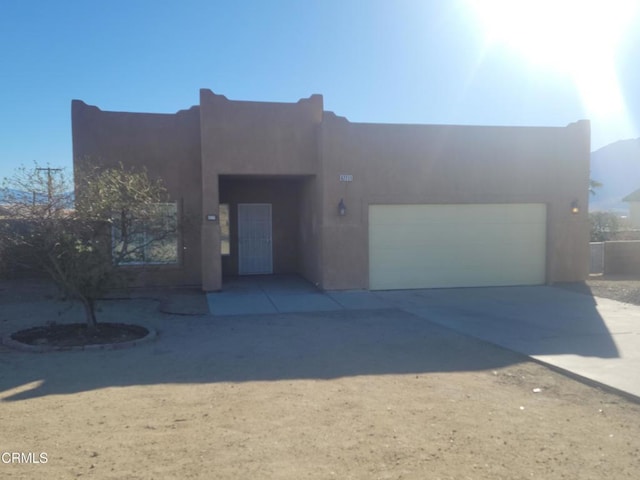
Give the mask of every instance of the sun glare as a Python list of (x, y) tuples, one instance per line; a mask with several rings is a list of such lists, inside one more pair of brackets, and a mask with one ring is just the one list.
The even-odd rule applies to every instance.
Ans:
[(621, 93), (615, 65), (617, 51), (623, 36), (636, 11), (638, 0), (469, 0), (484, 30), (488, 48), (500, 44), (515, 51), (530, 63), (541, 68), (548, 68), (570, 76), (580, 94), (585, 108), (590, 115), (611, 115), (625, 113), (624, 99)]

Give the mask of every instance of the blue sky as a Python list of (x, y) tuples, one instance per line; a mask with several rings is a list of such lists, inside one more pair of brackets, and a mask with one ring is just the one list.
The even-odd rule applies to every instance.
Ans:
[[(324, 94), (325, 108), (356, 122), (563, 126), (584, 117), (592, 119), (592, 150), (619, 139), (640, 137), (640, 9), (639, 0), (567, 1), (567, 9), (557, 8), (564, 0), (507, 0), (518, 9), (505, 8), (505, 0), (376, 0), (164, 1), (74, 1), (0, 0), (0, 57), (3, 65), (0, 81), (0, 177), (9, 175), (18, 164), (40, 163), (72, 168), (70, 103), (77, 98), (106, 110), (172, 113), (198, 103), (199, 88), (207, 88), (236, 100), (295, 102), (314, 93)], [(590, 2), (605, 10), (583, 10)]]

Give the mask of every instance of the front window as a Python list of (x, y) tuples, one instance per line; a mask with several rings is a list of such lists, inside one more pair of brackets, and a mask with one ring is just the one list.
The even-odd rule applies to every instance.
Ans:
[(176, 203), (160, 203), (145, 208), (138, 212), (123, 211), (113, 219), (112, 240), (114, 262), (124, 265), (149, 264), (174, 264), (178, 262), (178, 228), (177, 207)]

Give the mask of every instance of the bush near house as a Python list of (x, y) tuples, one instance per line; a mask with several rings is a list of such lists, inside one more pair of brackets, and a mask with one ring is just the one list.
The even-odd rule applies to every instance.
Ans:
[(176, 235), (177, 223), (174, 219), (158, 218), (159, 212), (165, 211), (157, 207), (167, 201), (166, 190), (160, 182), (151, 180), (145, 171), (136, 171), (122, 167), (103, 170), (87, 162), (87, 167), (75, 172), (76, 197), (74, 206), (69, 204), (69, 192), (73, 190), (73, 184), (62, 169), (20, 167), (12, 177), (4, 180), (1, 193), (4, 199), (4, 214), (0, 226), (0, 263), (5, 273), (20, 268), (44, 273), (53, 280), (67, 299), (80, 302), (84, 306), (86, 323), (89, 329), (95, 329), (97, 325), (95, 304), (110, 288), (126, 285), (131, 278), (131, 271), (118, 268), (134, 259), (144, 258), (144, 253), (159, 245), (156, 251), (165, 251), (166, 238)]

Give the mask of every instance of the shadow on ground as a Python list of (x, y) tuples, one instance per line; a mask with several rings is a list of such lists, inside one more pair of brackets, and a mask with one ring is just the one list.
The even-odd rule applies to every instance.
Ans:
[(524, 357), (456, 333), (406, 313), (395, 310), (335, 312), (319, 314), (230, 317), (219, 318), (195, 317), (170, 318), (158, 326), (160, 337), (156, 343), (122, 351), (60, 352), (49, 354), (5, 353), (1, 355), (0, 397), (5, 401), (23, 400), (48, 395), (73, 393), (102, 388), (164, 383), (193, 383), (323, 379), (361, 375), (408, 374), (478, 370), (497, 368), (525, 361)]
[(572, 354), (586, 357), (617, 358), (619, 353), (612, 337), (613, 333), (600, 314), (595, 298), (587, 295), (578, 295), (553, 287), (503, 287), (402, 291), (385, 292), (381, 294), (389, 304), (402, 305), (403, 310), (457, 331), (530, 355)]
[(151, 326), (159, 331), (157, 342), (127, 350), (72, 352), (36, 354), (0, 350), (0, 401), (24, 400), (47, 395), (68, 394), (103, 388), (168, 383), (195, 383), (328, 379), (348, 376), (472, 371), (495, 369), (526, 361), (526, 357), (497, 346), (502, 345), (530, 355), (569, 354), (616, 359), (618, 350), (593, 298), (550, 287), (513, 287), (506, 288), (430, 290), (380, 292), (379, 298), (391, 308), (372, 310), (343, 310), (318, 313), (226, 316), (180, 316), (159, 314), (157, 302), (141, 299), (124, 302), (108, 302), (106, 322), (114, 319)]

